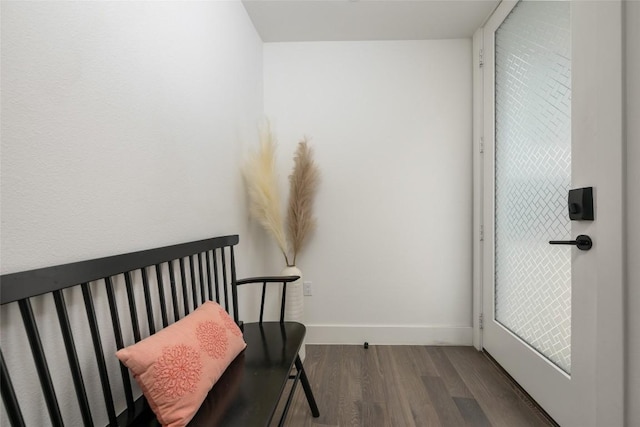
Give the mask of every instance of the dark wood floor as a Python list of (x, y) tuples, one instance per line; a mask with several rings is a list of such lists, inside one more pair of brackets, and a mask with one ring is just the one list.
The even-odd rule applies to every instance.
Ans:
[(516, 427), (553, 425), (500, 369), (485, 355), (471, 347), (371, 346), (366, 350), (361, 346), (320, 345), (307, 345), (305, 365), (321, 414), (317, 419), (312, 418), (301, 387), (297, 389), (286, 423), (289, 427), (320, 426), (412, 427), (433, 426), (497, 426)]

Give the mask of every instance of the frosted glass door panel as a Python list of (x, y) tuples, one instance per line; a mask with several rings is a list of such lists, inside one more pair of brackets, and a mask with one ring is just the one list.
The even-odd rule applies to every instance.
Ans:
[(549, 246), (548, 240), (571, 240), (571, 226), (567, 212), (567, 195), (571, 182), (571, 93), (570, 2), (522, 1), (512, 11), (496, 32), (495, 47), (495, 121), (495, 319), (501, 324), (566, 372), (571, 373), (571, 246)]

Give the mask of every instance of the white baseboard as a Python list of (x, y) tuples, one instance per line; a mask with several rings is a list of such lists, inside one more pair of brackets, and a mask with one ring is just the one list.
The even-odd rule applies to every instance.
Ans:
[(409, 325), (397, 326), (375, 325), (306, 325), (307, 331), (305, 342), (309, 344), (363, 344), (365, 341), (372, 345), (460, 345), (469, 346), (473, 344), (473, 330), (471, 326), (465, 327), (430, 326), (413, 326)]

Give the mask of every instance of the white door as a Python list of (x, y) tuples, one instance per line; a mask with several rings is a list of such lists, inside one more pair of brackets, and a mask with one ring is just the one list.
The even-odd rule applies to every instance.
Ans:
[[(482, 345), (539, 404), (562, 426), (623, 426), (623, 250), (622, 147), (622, 2), (615, 1), (540, 1), (503, 2), (484, 27), (483, 110), (484, 153), (483, 158), (483, 318)], [(569, 221), (566, 195), (570, 188), (594, 187), (595, 221)], [(549, 245), (550, 240), (574, 241), (578, 235), (590, 235), (594, 246), (586, 252), (572, 245)]]

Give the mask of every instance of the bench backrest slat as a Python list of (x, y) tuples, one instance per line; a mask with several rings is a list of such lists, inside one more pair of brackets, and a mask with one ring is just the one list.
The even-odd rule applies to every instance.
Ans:
[(199, 283), (199, 289), (198, 287), (200, 297), (198, 305), (202, 304), (209, 299), (206, 292), (206, 285), (204, 281), (203, 267), (202, 262), (202, 253), (197, 253), (193, 258), (195, 264), (194, 273), (194, 280)]
[(140, 268), (143, 283), (143, 287), (145, 306), (147, 316), (149, 331), (150, 335), (155, 334), (155, 321), (152, 306), (149, 284), (146, 267)]
[(25, 423), (22, 414), (9, 373), (5, 363), (4, 357), (0, 349), (0, 386), (3, 402), (5, 406), (9, 420), (12, 426), (17, 427), (24, 427)]
[(171, 291), (172, 297), (173, 311), (174, 317), (174, 321), (179, 318), (179, 308), (177, 295), (177, 291), (175, 277), (174, 265), (173, 261), (169, 261), (168, 264), (170, 276)]
[(90, 288), (88, 283), (82, 283), (82, 289), (83, 297), (91, 335), (95, 357), (97, 362), (102, 391), (106, 410), (110, 425), (117, 425), (117, 419), (108, 375), (104, 353), (97, 320), (95, 308)]
[(216, 302), (220, 305), (219, 284), (218, 264), (217, 260), (216, 251), (215, 249), (213, 252), (213, 264), (214, 270), (215, 290), (215, 294)]
[(183, 302), (185, 316), (190, 313), (189, 306), (188, 290), (187, 285), (185, 268), (184, 263), (184, 258), (180, 258), (179, 261), (180, 276), (182, 288)]
[(158, 286), (158, 295), (160, 306), (161, 315), (163, 328), (168, 326), (168, 317), (166, 301), (164, 293), (164, 287), (162, 271), (160, 263), (155, 265), (157, 288)]
[(225, 251), (221, 251), (222, 267), (223, 286), (224, 294), (224, 306), (226, 310), (230, 312), (229, 306), (228, 295), (227, 277), (226, 260)]
[(46, 404), (50, 417), (52, 423), (54, 427), (63, 426), (63, 422), (53, 384), (45, 355), (29, 298), (18, 301), (18, 302), (30, 346), (45, 399)]
[(54, 299), (68, 360), (79, 406), (84, 425), (88, 427), (93, 426), (92, 418), (85, 387), (81, 371), (67, 310), (62, 289), (53, 292)]
[(206, 268), (207, 272), (207, 281), (208, 287), (209, 299), (213, 300), (214, 298), (213, 288), (212, 283), (211, 266), (211, 262), (210, 251), (207, 251), (205, 255)]
[(192, 300), (192, 305), (193, 311), (199, 305), (198, 300), (198, 294), (197, 290), (196, 277), (194, 265), (194, 259), (193, 255), (189, 255), (189, 269), (191, 282)]
[[(124, 343), (118, 308), (115, 298), (115, 293), (111, 277), (106, 277), (104, 279), (110, 311), (114, 336), (117, 350), (124, 348)], [(131, 411), (134, 407), (133, 392), (128, 369), (122, 364), (120, 364), (120, 368), (123, 386), (128, 410)], [(139, 329), (137, 327), (135, 317), (132, 316), (131, 320), (135, 342), (140, 341)], [(129, 294), (129, 287), (127, 287), (127, 295), (130, 304), (132, 298)], [(136, 336), (136, 330), (138, 331)]]
[[(235, 286), (232, 286), (232, 291), (233, 313), (234, 319), (238, 324), (239, 322), (238, 296)], [(231, 259), (230, 263), (231, 275), (231, 280), (232, 284), (235, 284), (237, 280), (235, 265), (235, 257), (234, 248), (232, 245), (230, 248), (230, 255)], [(227, 309), (230, 314), (231, 312), (228, 307)], [(263, 311), (262, 307), (260, 311)]]
[[(128, 302), (128, 306), (131, 318), (132, 325), (134, 337), (134, 340), (137, 344), (141, 339), (141, 338), (137, 308), (136, 302), (133, 290), (130, 272), (125, 272), (124, 275), (125, 281), (125, 285), (127, 292)], [(120, 349), (121, 347), (117, 348)]]
[(197, 260), (198, 270), (200, 285), (200, 294), (201, 298), (200, 300), (200, 304), (202, 304), (208, 299), (206, 295), (205, 284), (202, 261), (202, 254), (198, 252), (197, 256)]

